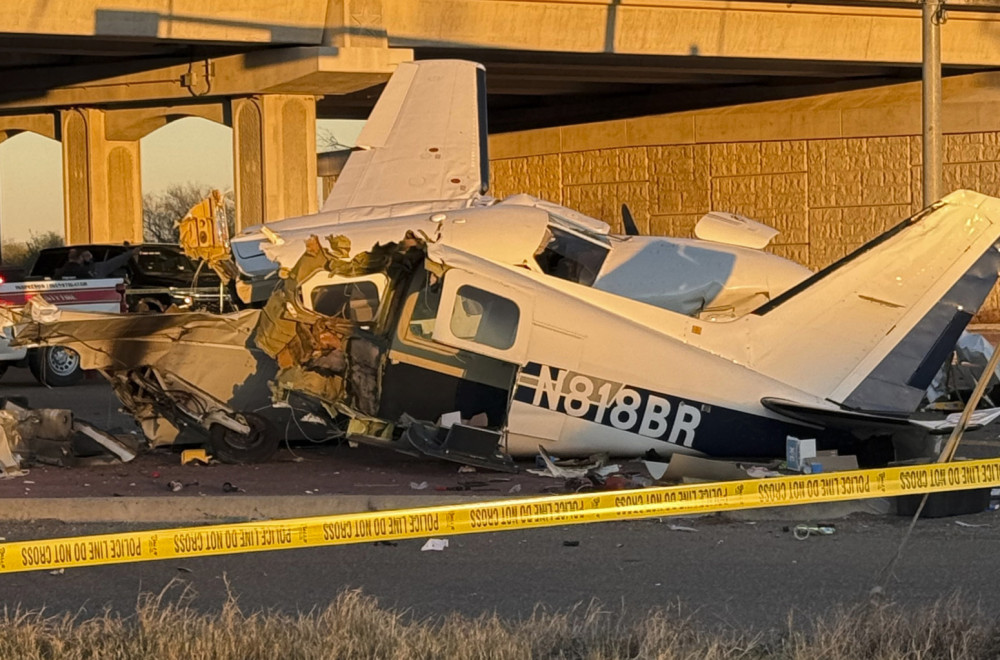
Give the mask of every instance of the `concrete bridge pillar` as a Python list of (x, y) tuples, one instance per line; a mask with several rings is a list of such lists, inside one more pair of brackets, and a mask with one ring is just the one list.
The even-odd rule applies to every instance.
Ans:
[(139, 140), (109, 140), (106, 135), (106, 112), (92, 108), (72, 108), (60, 112), (63, 161), (65, 236), (67, 243), (140, 241), (142, 237), (142, 216)]
[(314, 96), (272, 94), (233, 99), (231, 109), (233, 136), (234, 168), (237, 230), (253, 225), (317, 212), (317, 174), (315, 130), (316, 110)]

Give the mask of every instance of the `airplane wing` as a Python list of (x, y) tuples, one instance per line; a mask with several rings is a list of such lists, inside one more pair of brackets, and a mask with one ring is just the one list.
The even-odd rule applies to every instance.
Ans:
[[(430, 60), (399, 64), (374, 108), (357, 141), (358, 150), (351, 154), (322, 210), (326, 212), (372, 207), (411, 206), (415, 203), (434, 203), (435, 208), (464, 208), (487, 190), (489, 181), (487, 145), (485, 69), (477, 63), (455, 60)], [(387, 217), (393, 214), (384, 210), (369, 217)]]

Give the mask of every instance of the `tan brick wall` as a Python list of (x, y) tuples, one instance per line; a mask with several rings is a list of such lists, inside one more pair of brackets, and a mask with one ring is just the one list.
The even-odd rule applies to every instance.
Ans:
[[(691, 236), (696, 222), (709, 209), (742, 214), (772, 226), (781, 232), (768, 250), (819, 270), (918, 210), (921, 205), (921, 138), (917, 135), (891, 135), (899, 124), (911, 129), (912, 121), (900, 123), (899, 117), (912, 115), (914, 108), (886, 110), (885, 135), (844, 135), (830, 137), (830, 104), (817, 113), (816, 137), (809, 137), (808, 115), (801, 121), (794, 140), (768, 139), (729, 141), (740, 129), (740, 117), (694, 117), (693, 121), (677, 115), (632, 120), (638, 131), (620, 121), (594, 125), (592, 144), (605, 148), (587, 149), (587, 127), (576, 126), (498, 138), (502, 157), (493, 161), (493, 194), (499, 197), (525, 191), (561, 203), (608, 222), (617, 231), (621, 231), (620, 205), (627, 202), (641, 230), (658, 235)], [(1000, 197), (1000, 113), (979, 110), (969, 110), (991, 129), (952, 133), (945, 136), (944, 190), (969, 188)], [(976, 321), (1000, 323), (1000, 295), (995, 289)], [(520, 156), (510, 154), (531, 145), (544, 144), (551, 153), (561, 144), (562, 152)], [(658, 118), (667, 126), (685, 125), (683, 130), (655, 130)], [(852, 117), (872, 109), (852, 107)], [(759, 108), (747, 115), (759, 122)], [(872, 123), (868, 118), (862, 130), (870, 132)], [(780, 117), (780, 103), (771, 105)]]

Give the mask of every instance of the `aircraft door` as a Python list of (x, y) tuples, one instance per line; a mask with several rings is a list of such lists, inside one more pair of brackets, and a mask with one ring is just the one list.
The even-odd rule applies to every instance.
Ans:
[(444, 278), (440, 304), (434, 324), (433, 340), (442, 344), (522, 366), (527, 362), (528, 343), (531, 324), (533, 298), (523, 291), (467, 272), (453, 269), (447, 272)]

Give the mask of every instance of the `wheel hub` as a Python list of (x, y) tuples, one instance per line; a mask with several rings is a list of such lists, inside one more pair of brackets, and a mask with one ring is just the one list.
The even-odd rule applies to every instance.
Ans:
[(62, 376), (66, 376), (71, 374), (79, 367), (80, 357), (78, 353), (70, 349), (62, 347), (56, 347), (48, 352), (48, 361), (51, 371), (57, 375)]

